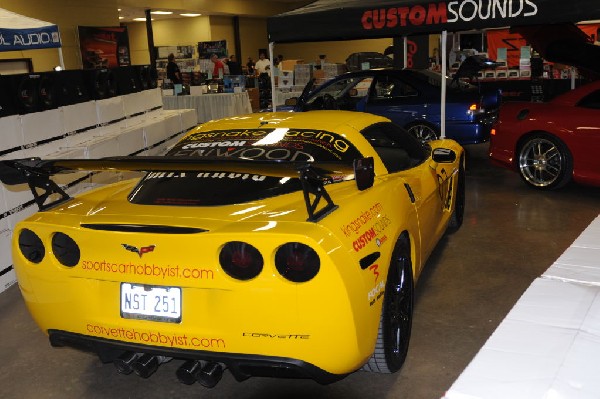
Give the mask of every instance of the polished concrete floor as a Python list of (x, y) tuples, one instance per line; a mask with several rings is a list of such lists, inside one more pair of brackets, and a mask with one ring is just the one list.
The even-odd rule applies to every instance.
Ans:
[(487, 159), (487, 144), (468, 146), (467, 205), (464, 225), (460, 231), (443, 239), (429, 261), (417, 287), (413, 331), (407, 362), (400, 372), (392, 375), (381, 375), (358, 372), (335, 384), (322, 386), (311, 381), (255, 378), (239, 383), (226, 373), (219, 385), (209, 390), (197, 384), (190, 386), (180, 384), (175, 377), (176, 362), (166, 363), (150, 379), (144, 380), (135, 375), (118, 375), (111, 364), (102, 365), (94, 355), (67, 348), (55, 349), (50, 347), (45, 335), (38, 329), (29, 316), (16, 285), (0, 295), (0, 398), (234, 398), (238, 399), (263, 398), (333, 398), (356, 399), (379, 398), (432, 399), (441, 397), (463, 370), (532, 281), (546, 270), (600, 212), (600, 189), (572, 185), (559, 192), (545, 193), (527, 188), (514, 173), (492, 166)]

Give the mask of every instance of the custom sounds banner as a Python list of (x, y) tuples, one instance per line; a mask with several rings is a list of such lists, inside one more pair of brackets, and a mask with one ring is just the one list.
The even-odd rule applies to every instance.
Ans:
[(267, 27), (269, 41), (278, 43), (300, 41), (322, 41), (401, 36), (410, 34), (429, 33), (437, 33), (443, 30), (456, 31), (541, 24), (574, 23), (587, 20), (600, 19), (600, 0), (580, 0), (576, 1), (556, 0), (452, 0), (446, 1), (408, 0), (351, 0), (341, 1), (320, 0), (298, 9), (268, 18)]
[(127, 27), (89, 27), (79, 26), (78, 29), (80, 46), (83, 65), (83, 69), (92, 69), (123, 66), (127, 66), (131, 64), (130, 59), (130, 54)]

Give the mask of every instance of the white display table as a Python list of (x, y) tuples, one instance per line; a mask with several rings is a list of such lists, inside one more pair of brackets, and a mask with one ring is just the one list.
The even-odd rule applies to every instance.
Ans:
[(172, 109), (195, 109), (197, 113), (198, 123), (202, 123), (210, 120), (252, 113), (252, 108), (247, 91), (241, 93), (220, 93), (196, 95), (181, 95), (177, 96), (169, 95), (163, 96), (163, 108), (167, 110)]

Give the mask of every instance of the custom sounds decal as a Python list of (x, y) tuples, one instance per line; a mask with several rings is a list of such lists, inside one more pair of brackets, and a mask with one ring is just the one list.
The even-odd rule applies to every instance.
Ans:
[(538, 7), (534, 1), (530, 0), (458, 0), (460, 1), (439, 2), (420, 5), (374, 9), (364, 11), (361, 18), (361, 23), (364, 30), (373, 30), (411, 26), (434, 25), (458, 23), (467, 23), (474, 20), (483, 21), (499, 19), (507, 19), (531, 17), (538, 15)]
[(340, 227), (345, 236), (349, 238), (354, 237), (352, 244), (353, 249), (357, 252), (359, 252), (374, 240), (378, 248), (387, 241), (387, 236), (383, 233), (392, 222), (387, 215), (382, 213), (384, 211), (383, 206), (379, 203), (375, 203), (370, 207), (362, 211), (359, 216)]

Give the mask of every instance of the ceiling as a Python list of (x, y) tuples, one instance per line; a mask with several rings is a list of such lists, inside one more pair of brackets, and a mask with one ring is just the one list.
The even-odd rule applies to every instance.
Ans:
[[(245, 12), (244, 16), (264, 17), (297, 8), (314, 1), (300, 0), (254, 0), (253, 4), (257, 7), (251, 7)], [(210, 8), (196, 9), (162, 8), (152, 8), (152, 20), (160, 20), (178, 18), (185, 18), (190, 16), (183, 16), (180, 14), (200, 14), (201, 16), (220, 15), (228, 15), (230, 16), (239, 15), (234, 11), (227, 12), (227, 8)], [(119, 9), (119, 18), (121, 22), (132, 22), (137, 18), (145, 21), (145, 8), (139, 7), (124, 6)], [(265, 9), (273, 8), (272, 14), (265, 14)], [(170, 14), (155, 14), (156, 11), (170, 12)], [(257, 10), (256, 14), (252, 15), (252, 8)], [(236, 7), (232, 7), (231, 10), (236, 10)], [(177, 3), (181, 4), (181, 2), (172, 2)]]

